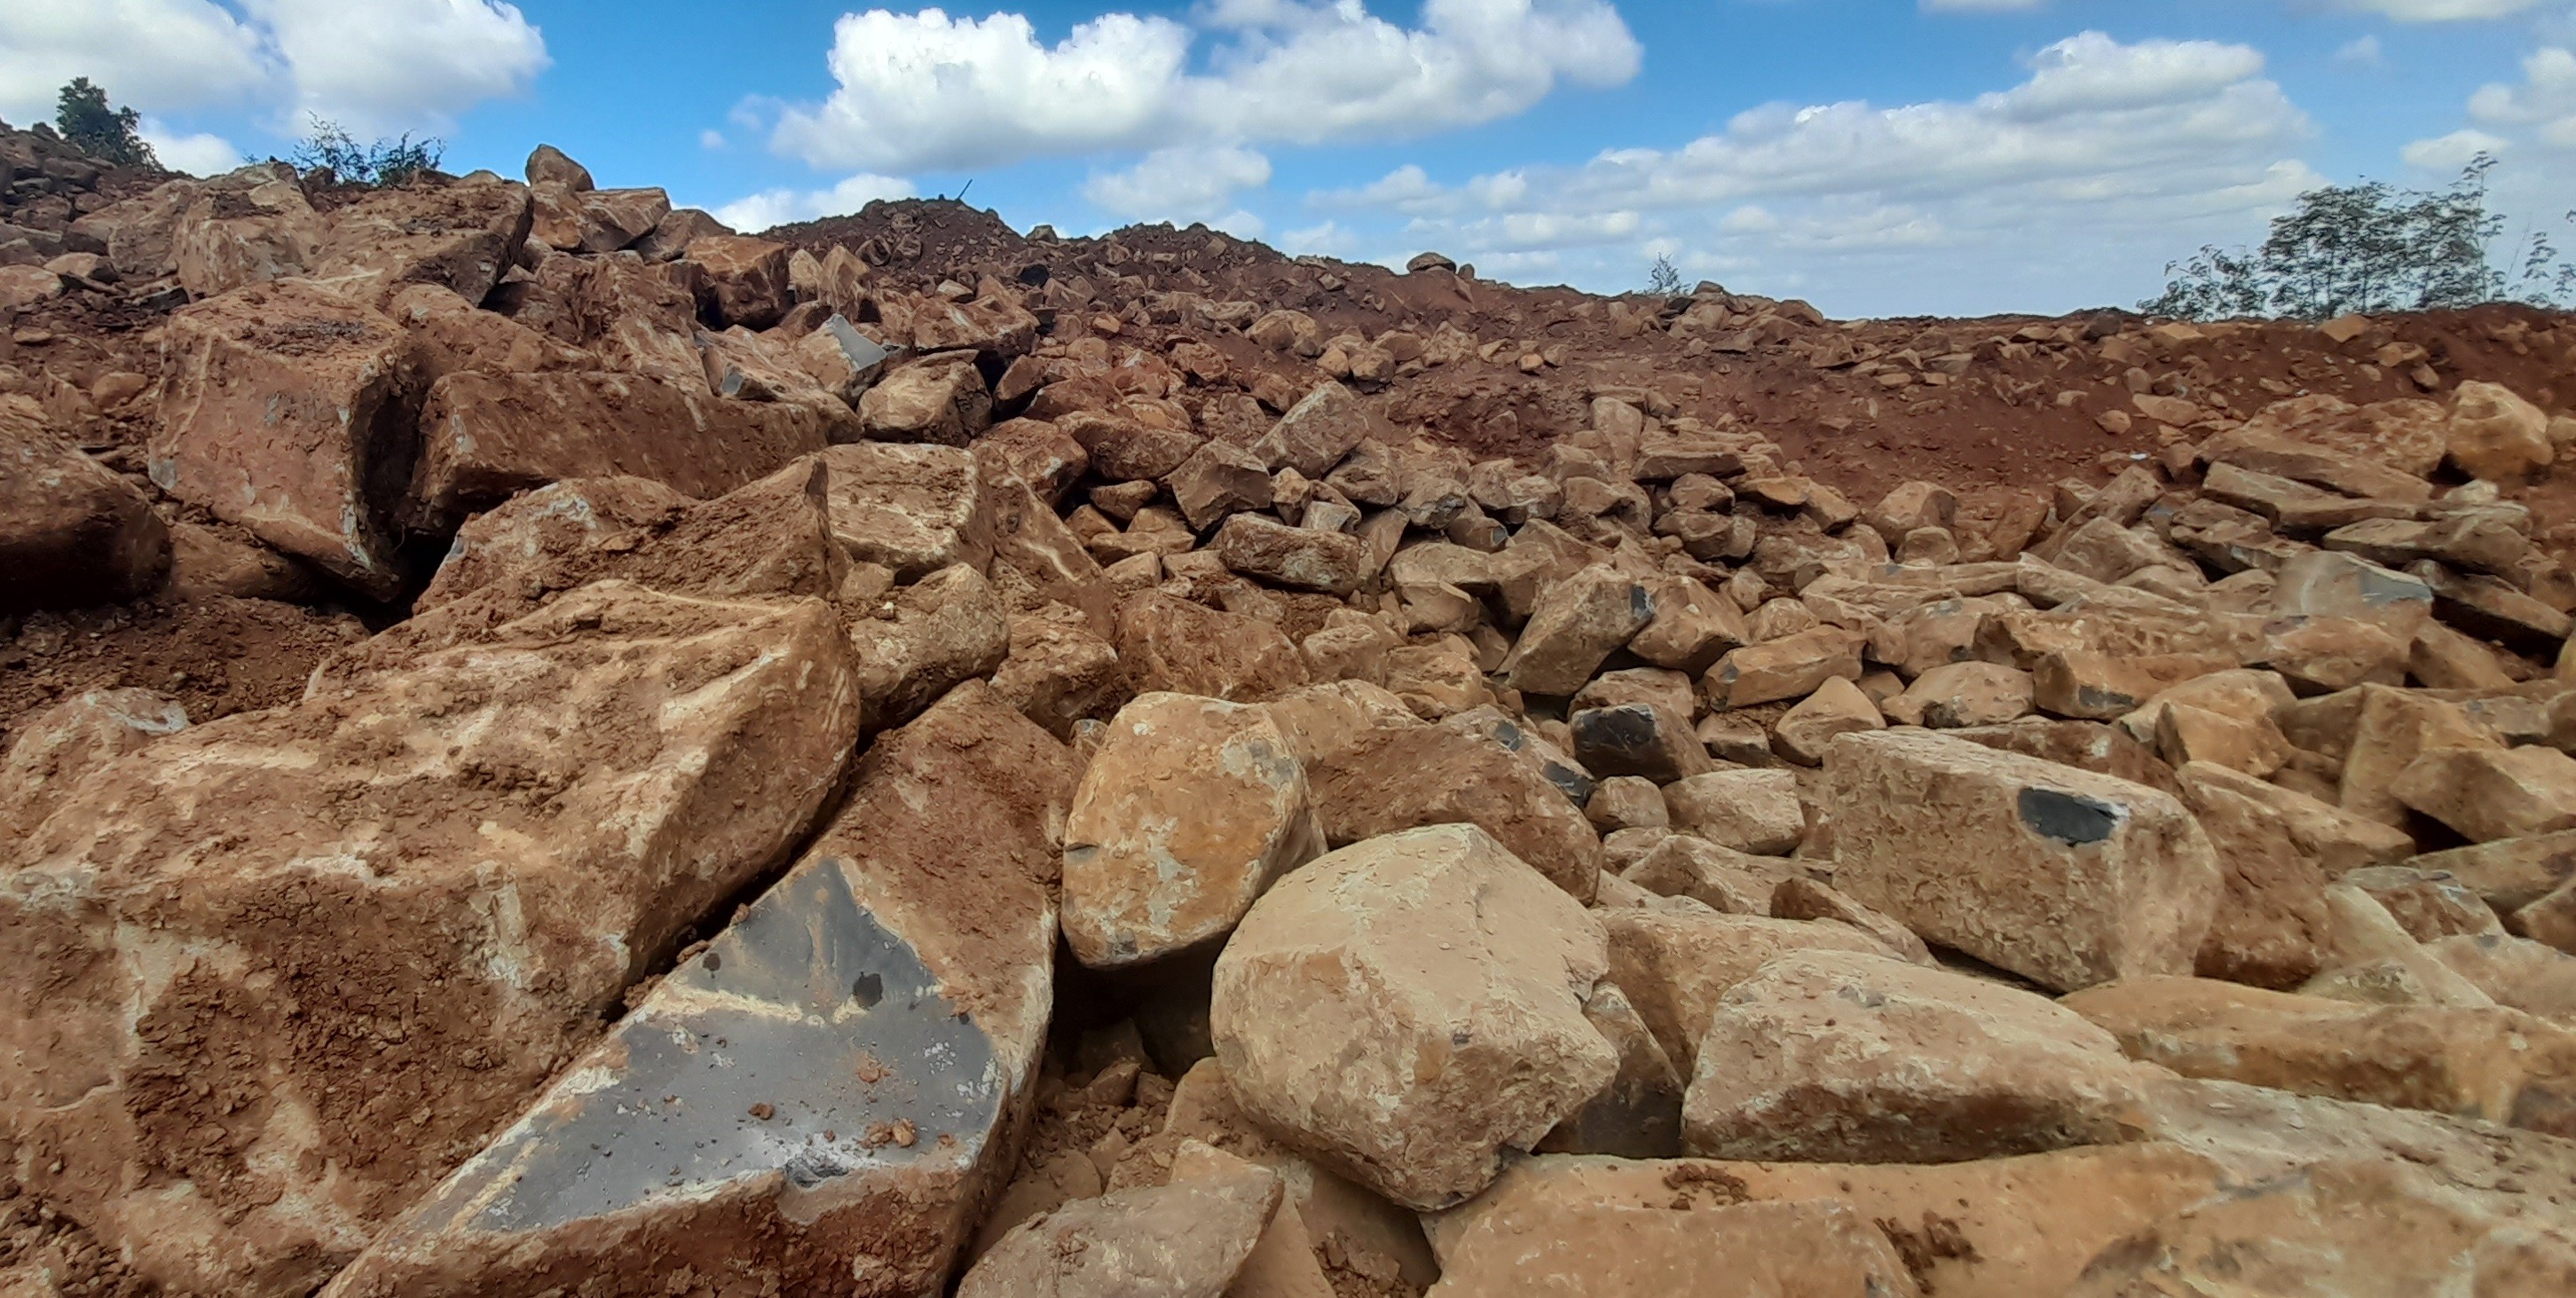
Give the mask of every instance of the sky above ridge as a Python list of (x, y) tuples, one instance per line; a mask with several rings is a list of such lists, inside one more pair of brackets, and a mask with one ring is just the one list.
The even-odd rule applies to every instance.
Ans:
[(1010, 221), (1082, 235), (1137, 221), (1202, 222), (1294, 252), (1391, 263), (1436, 248), (1496, 278), (1614, 291), (1640, 287), (1655, 256), (1740, 291), (1807, 298), (1835, 316), (2046, 311), (2128, 304), (2157, 290), (2165, 264), (2205, 243), (2247, 244), (2301, 189), (2368, 178), (2435, 188), (2480, 150), (2498, 157), (2495, 200), (2518, 238), (2539, 227), (2576, 246), (2576, 0), (1214, 0), (868, 9), (823, 2), (388, 0), (0, 0), (0, 119), (50, 119), (57, 86), (85, 74), (140, 111), (165, 163), (203, 173), (290, 151), (315, 115), (367, 137), (410, 132), (444, 139), (447, 170), (517, 173), (529, 148), (549, 141), (587, 164), (603, 185), (656, 185), (745, 229), (852, 210), (875, 197), (957, 195)]

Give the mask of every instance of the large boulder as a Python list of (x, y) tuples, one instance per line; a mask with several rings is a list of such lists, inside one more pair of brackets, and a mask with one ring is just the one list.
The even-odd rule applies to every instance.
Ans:
[(1376, 573), (1369, 547), (1359, 537), (1341, 532), (1289, 526), (1262, 515), (1239, 512), (1227, 518), (1214, 539), (1212, 549), (1230, 571), (1286, 587), (1347, 596)]
[(1446, 1207), (1482, 1189), (1499, 1172), (1502, 1150), (1529, 1148), (1611, 1083), (1617, 1054), (1582, 1012), (1608, 968), (1601, 929), (1582, 907), (1475, 827), (1449, 825), (1389, 835), (1324, 856), (1273, 887), (1252, 909), (1217, 960), (1210, 1014), (1216, 1049), (1238, 1104), (1261, 1124), (1327, 1165), (1406, 1207)]
[(0, 610), (120, 602), (152, 591), (169, 565), (172, 537), (142, 491), (78, 450), (48, 427), (43, 411), (31, 397), (0, 395)]
[(1703, 1032), (1684, 1109), (1684, 1143), (1692, 1153), (1729, 1158), (1876, 1163), (1964, 1161), (2123, 1141), (2124, 1108), (2138, 1101), (2138, 1075), (2113, 1036), (2042, 996), (1948, 971), (1847, 952), (1794, 952), (1768, 964), (1722, 997)]
[(1274, 468), (1293, 468), (1309, 479), (1321, 479), (1364, 440), (1379, 432), (1380, 422), (1370, 407), (1341, 383), (1329, 381), (1319, 384), (1288, 410), (1251, 449)]
[(468, 303), (481, 304), (516, 260), (531, 228), (532, 208), (528, 187), (485, 173), (453, 181), (374, 189), (329, 212), (329, 225), (309, 259), (310, 274), (349, 296), (381, 305), (406, 284), (434, 284), (454, 291)]
[(521, 492), (564, 478), (622, 475), (652, 479), (688, 496), (706, 500), (775, 471), (796, 457), (824, 450), (825, 438), (815, 410), (790, 404), (733, 401), (639, 377), (607, 373), (450, 373), (431, 386), (420, 415), (421, 445), (404, 508), (410, 525), (439, 531)]
[(1861, 930), (1841, 923), (1774, 919), (1764, 915), (1724, 914), (1642, 907), (1603, 908), (1599, 916), (1608, 938), (1611, 976), (1685, 1078), (1696, 1072), (1701, 1039), (1726, 995), (1765, 966), (1792, 953), (1814, 949), (1894, 959), (1895, 951)]
[(858, 685), (837, 617), (820, 601), (747, 604), (696, 600), (600, 582), (495, 631), (483, 642), (341, 675), (294, 706), (243, 713), (172, 735), (87, 779), (26, 844), (0, 895), (0, 985), (27, 1011), (0, 1022), (0, 1131), (26, 1155), (15, 1174), (166, 1288), (196, 1292), (306, 1294), (355, 1253), (378, 1227), (492, 1137), (701, 920), (779, 861), (824, 809), (859, 730)]
[[(1471, 824), (1479, 827), (1521, 860), (1581, 902), (1592, 899), (1601, 869), (1601, 843), (1584, 814), (1550, 778), (1549, 762), (1516, 726), (1501, 726), (1491, 735), (1476, 727), (1472, 713), (1434, 726), (1406, 716), (1374, 716), (1315, 727), (1296, 738), (1317, 816), (1329, 847), (1344, 847), (1398, 831), (1440, 824)], [(1525, 740), (1517, 751), (1504, 736)]]
[(2116, 1035), (2129, 1055), (2191, 1077), (2237, 1081), (2297, 1093), (2483, 1119), (2562, 1136), (2576, 1136), (2576, 1034), (2518, 1010), (2484, 1007), (2367, 1004), (2192, 978), (2148, 978), (2086, 989), (2063, 1003)]
[(1257, 618), (1215, 609), (1158, 591), (1131, 598), (1118, 610), (1115, 643), (1134, 692), (1167, 691), (1240, 701), (1259, 701), (1308, 683), (1307, 667), (1296, 646), (1278, 628)]
[(871, 728), (889, 727), (910, 720), (960, 683), (994, 674), (1009, 653), (1009, 617), (985, 577), (962, 563), (938, 571), (849, 616), (849, 631)]
[(698, 269), (700, 312), (720, 325), (738, 325), (758, 331), (776, 324), (794, 302), (788, 274), (789, 246), (743, 235), (708, 235), (691, 241), (681, 254)]
[(1068, 947), (1088, 967), (1117, 967), (1148, 962), (1225, 937), (1273, 881), (1323, 852), (1323, 836), (1308, 799), (1306, 777), (1281, 727), (1260, 707), (1164, 692), (1137, 697), (1120, 710), (1090, 761), (1065, 828), (1063, 926)]
[(380, 1238), (328, 1291), (331, 1295), (528, 1293), (617, 1273), (659, 1275), (715, 1257), (735, 1280), (809, 1293), (863, 1280), (870, 1292), (917, 1292), (940, 1284), (1015, 1158), (1049, 1018), (1054, 851), (1075, 769), (1071, 753), (978, 686), (968, 686), (874, 746), (859, 764), (850, 801), (798, 864), (657, 988), (525, 1114)]
[(370, 596), (389, 599), (404, 583), (392, 521), (413, 449), (422, 382), (420, 345), (392, 319), (308, 282), (289, 281), (247, 288), (187, 306), (170, 316), (164, 343), (165, 391), (149, 452), (150, 476), (165, 491), (245, 528), (268, 545), (311, 562)]
[(1609, 1165), (1611, 1161), (1557, 1156), (1519, 1164), (1487, 1195), (1441, 1216), (1434, 1228), (1442, 1263), (1441, 1298), (1657, 1298), (1685, 1294), (1777, 1295), (1781, 1298), (1918, 1298), (1923, 1293), (1885, 1227), (1833, 1193), (1746, 1203), (1729, 1193), (1743, 1182), (1719, 1165), (1661, 1161), (1628, 1163), (1650, 1175), (1603, 1193), (1547, 1181), (1551, 1172), (1568, 1164)]
[(2192, 816), (2173, 797), (2144, 786), (1927, 732), (1890, 731), (1844, 735), (1828, 751), (1826, 801), (1835, 831), (1837, 888), (1901, 921), (1923, 936), (2062, 991), (2118, 978), (2189, 972), (2220, 897), (2221, 876), (2210, 841)]
[(1620, 649), (1653, 621), (1657, 610), (1649, 586), (1605, 564), (1594, 564), (1547, 586), (1499, 672), (1505, 683), (1530, 695), (1568, 696), (1583, 688), (1610, 654)]
[(2447, 422), (2447, 452), (2451, 462), (2473, 477), (2500, 482), (2514, 481), (2548, 466), (2554, 458), (2547, 413), (2499, 383), (2472, 381), (2462, 383), (2453, 396)]

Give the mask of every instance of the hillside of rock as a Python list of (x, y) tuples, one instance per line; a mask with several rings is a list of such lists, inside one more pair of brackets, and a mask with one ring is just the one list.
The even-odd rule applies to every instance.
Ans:
[(1713, 284), (1671, 298), (1504, 286), (1429, 252), (1400, 274), (1163, 226), (1070, 240), (937, 200), (746, 235), (540, 147), (523, 169), (366, 189), (271, 162), (210, 180), (100, 168), (44, 131), (0, 131), (0, 989), (0, 1295), (1137, 1296), (1264, 1298), (1515, 1295), (2565, 1294), (2576, 1289), (2576, 319), (2511, 307), (2298, 325), (2080, 317), (1847, 321)]

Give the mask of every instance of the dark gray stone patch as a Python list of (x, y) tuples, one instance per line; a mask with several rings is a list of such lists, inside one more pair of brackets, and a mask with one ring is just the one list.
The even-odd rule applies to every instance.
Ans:
[(2018, 795), (2017, 808), (2020, 819), (2033, 832), (2072, 846), (2082, 846), (2109, 840), (2126, 816), (2123, 808), (2099, 800), (2043, 788), (2024, 788)]

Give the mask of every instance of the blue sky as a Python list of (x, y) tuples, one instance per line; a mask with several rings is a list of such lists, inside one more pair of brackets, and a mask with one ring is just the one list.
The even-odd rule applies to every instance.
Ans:
[(1837, 316), (2061, 310), (2131, 302), (2156, 288), (2163, 264), (2205, 242), (2247, 242), (2302, 187), (2367, 177), (2436, 185), (2481, 147), (2499, 155), (2499, 205), (2575, 240), (2576, 0), (1239, 0), (857, 9), (844, 4), (393, 0), (0, 0), (0, 117), (46, 117), (55, 85), (85, 73), (142, 111), (167, 160), (200, 171), (285, 151), (311, 112), (362, 133), (431, 132), (448, 141), (448, 167), (513, 173), (532, 144), (551, 141), (589, 165), (603, 185), (650, 184), (751, 226), (851, 209), (871, 197), (958, 192), (1013, 222), (1087, 234), (1135, 220), (1204, 221), (1290, 250), (1389, 262), (1435, 247), (1505, 279), (1633, 288), (1655, 254), (1738, 290), (1807, 297)]

